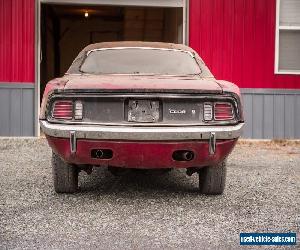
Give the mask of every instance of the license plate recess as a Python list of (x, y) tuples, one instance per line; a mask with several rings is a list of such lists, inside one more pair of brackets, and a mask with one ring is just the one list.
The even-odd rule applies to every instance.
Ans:
[(157, 122), (158, 122), (160, 117), (159, 116), (159, 101), (155, 100), (129, 100), (128, 105), (128, 122), (152, 123)]

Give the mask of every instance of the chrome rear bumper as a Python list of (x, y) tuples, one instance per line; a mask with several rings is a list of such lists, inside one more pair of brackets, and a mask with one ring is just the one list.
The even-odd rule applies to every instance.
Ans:
[(70, 138), (70, 134), (76, 134), (76, 139), (88, 139), (111, 140), (155, 141), (165, 141), (188, 140), (210, 140), (213, 133), (214, 137), (214, 140), (219, 139), (233, 139), (238, 138), (241, 134), (244, 123), (240, 123), (236, 125), (224, 126), (203, 126), (181, 127), (138, 127), (112, 126), (78, 125), (53, 124), (43, 120), (40, 122), (42, 130), (46, 135), (54, 137), (65, 138)]

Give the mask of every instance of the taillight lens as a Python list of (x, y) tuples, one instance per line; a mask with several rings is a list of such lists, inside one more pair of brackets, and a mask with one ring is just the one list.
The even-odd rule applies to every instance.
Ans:
[(75, 120), (82, 120), (83, 118), (83, 105), (81, 101), (76, 101), (75, 104), (75, 109), (74, 116)]
[(214, 103), (214, 120), (221, 121), (228, 120), (232, 120), (234, 117), (233, 107), (231, 103), (224, 102)]
[(212, 103), (204, 103), (204, 120), (207, 121), (211, 121), (213, 118), (213, 107)]
[(52, 115), (53, 118), (55, 119), (72, 120), (73, 118), (73, 102), (71, 101), (56, 101), (53, 106)]

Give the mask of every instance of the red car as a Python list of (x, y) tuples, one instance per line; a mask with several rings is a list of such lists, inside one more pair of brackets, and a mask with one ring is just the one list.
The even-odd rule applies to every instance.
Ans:
[(223, 194), (226, 174), (226, 159), (234, 147), (241, 133), (244, 122), (240, 92), (238, 87), (231, 82), (216, 80), (212, 74), (196, 52), (187, 46), (167, 43), (133, 42), (93, 43), (81, 51), (65, 75), (49, 82), (46, 87), (41, 107), (40, 124), (53, 151), (52, 160), (54, 186), (57, 193), (71, 193), (78, 190), (78, 172), (84, 170), (89, 174), (93, 167), (107, 167), (113, 174), (118, 174), (127, 169), (159, 169), (186, 168), (188, 175), (199, 173), (199, 192), (206, 194)]

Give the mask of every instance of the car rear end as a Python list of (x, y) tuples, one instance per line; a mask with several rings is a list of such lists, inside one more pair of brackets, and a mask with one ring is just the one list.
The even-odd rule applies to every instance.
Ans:
[(244, 122), (239, 90), (234, 84), (216, 80), (200, 58), (193, 50), (183, 45), (156, 43), (142, 43), (126, 42), (122, 43), (96, 44), (85, 48), (74, 61), (67, 74), (63, 78), (52, 81), (45, 90), (41, 111), (41, 127), (53, 151), (52, 163), (55, 191), (60, 192), (75, 192), (78, 184), (78, 171), (83, 170), (89, 172), (94, 166), (112, 169), (158, 169), (187, 168), (187, 174), (199, 173), (199, 185), (201, 193), (212, 194), (220, 194), (224, 190), (226, 171), (226, 160), (241, 134)]
[(48, 103), (48, 110), (45, 120), (41, 121), (42, 128), (50, 144), (56, 153), (60, 155), (65, 161), (75, 164), (88, 164), (98, 166), (112, 166), (128, 168), (181, 168), (200, 167), (214, 165), (224, 160), (231, 151), (241, 133), (243, 122), (240, 100), (234, 94), (203, 94), (196, 91), (184, 94), (176, 93), (125, 93), (91, 93), (86, 92), (76, 93), (70, 91), (53, 94)]

